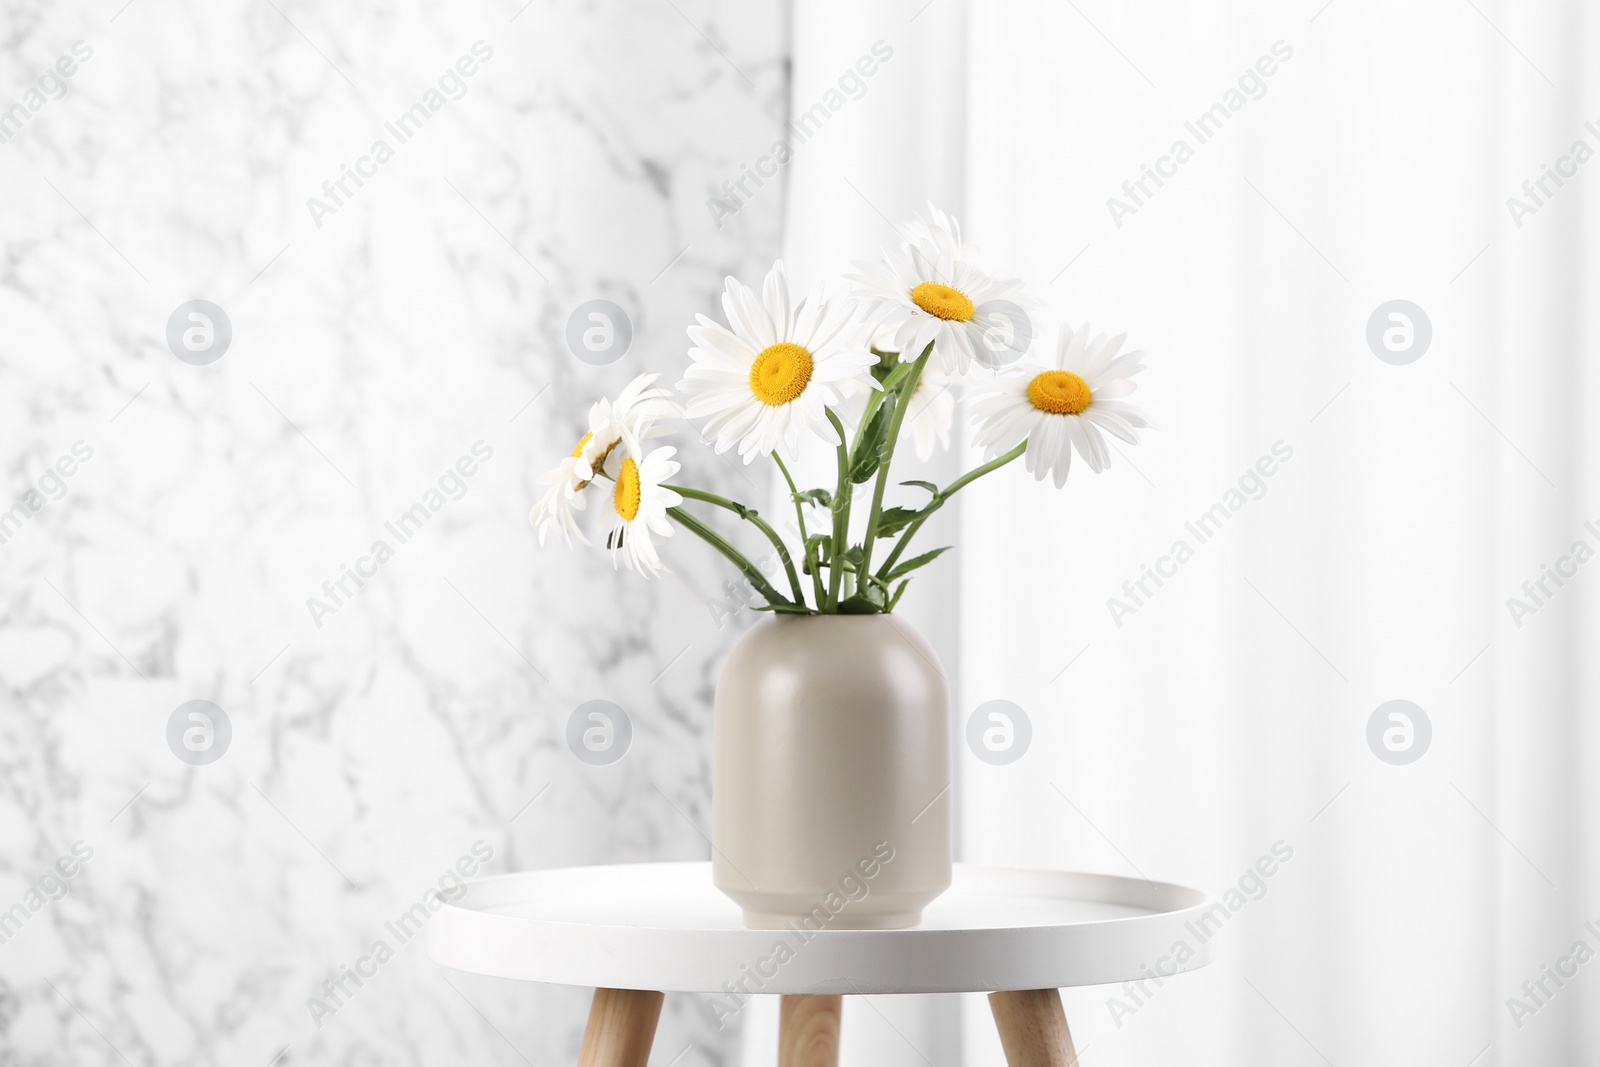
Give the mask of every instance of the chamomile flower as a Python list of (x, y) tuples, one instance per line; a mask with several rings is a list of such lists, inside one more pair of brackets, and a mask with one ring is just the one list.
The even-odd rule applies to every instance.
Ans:
[(924, 461), (930, 459), (936, 451), (947, 448), (955, 409), (957, 379), (925, 367), (907, 405), (905, 429), (910, 435), (917, 456)]
[(542, 547), (551, 528), (557, 529), (568, 546), (575, 539), (584, 544), (590, 543), (577, 523), (574, 512), (586, 510), (582, 492), (599, 472), (615, 477), (615, 462), (606, 467), (619, 444), (637, 454), (643, 441), (668, 431), (658, 421), (676, 412), (666, 390), (650, 388), (659, 375), (647, 374), (635, 377), (613, 401), (603, 397), (590, 407), (587, 431), (560, 464), (538, 480), (549, 488), (529, 516)]
[(613, 524), (605, 543), (612, 552), (614, 567), (619, 559), (631, 569), (649, 578), (667, 572), (658, 555), (656, 538), (668, 538), (674, 533), (666, 510), (683, 502), (681, 495), (662, 484), (680, 469), (680, 464), (672, 458), (677, 451), (672, 446), (652, 450), (639, 461), (632, 452), (622, 452), (617, 464), (612, 491)]
[(1074, 449), (1097, 474), (1110, 465), (1110, 447), (1102, 431), (1131, 444), (1137, 442), (1135, 431), (1149, 424), (1140, 410), (1125, 400), (1137, 388), (1132, 378), (1143, 369), (1143, 352), (1120, 352), (1126, 334), (1108, 339), (1103, 334), (1091, 336), (1087, 325), (1075, 331), (1065, 325), (1060, 332), (1054, 366), (1018, 365), (1000, 374), (991, 387), (981, 390), (971, 412), (979, 424), (974, 443), (984, 448), (989, 459), (1000, 455), (1026, 439), (1025, 466), (1041, 481), (1050, 473), (1058, 489), (1065, 484)]
[(956, 221), (929, 205), (929, 215), (910, 224), (908, 241), (897, 251), (885, 251), (882, 266), (860, 265), (861, 273), (850, 275), (880, 329), (892, 332), (892, 345), (905, 361), (917, 358), (929, 342), (933, 342), (947, 373), (964, 373), (975, 360), (988, 365), (993, 338), (1014, 338), (1017, 316), (1026, 300), (1019, 281), (986, 272), (973, 261), (971, 250), (963, 244)]
[(775, 263), (759, 294), (730, 276), (722, 300), (729, 326), (725, 327), (702, 314), (688, 331), (692, 364), (678, 388), (691, 396), (685, 412), (690, 419), (706, 418), (702, 431), (719, 453), (735, 447), (746, 463), (781, 446), (787, 454), (796, 452), (805, 433), (812, 433), (833, 445), (838, 441), (825, 410), (840, 405), (843, 387), (852, 382), (881, 389), (869, 372), (877, 359), (868, 349), (863, 329), (853, 316), (854, 302), (826, 298), (820, 289), (795, 304), (791, 299), (783, 263)]

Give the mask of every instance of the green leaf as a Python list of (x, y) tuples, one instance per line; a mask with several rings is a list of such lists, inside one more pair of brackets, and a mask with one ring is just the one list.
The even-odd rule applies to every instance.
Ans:
[(808, 554), (814, 554), (820, 565), (826, 565), (831, 556), (832, 538), (827, 534), (815, 534), (806, 539), (806, 549)]
[[(861, 546), (853, 546), (841, 557), (840, 564), (842, 570), (846, 573), (855, 573), (859, 571), (863, 556)], [(820, 545), (818, 552), (818, 564), (823, 567), (831, 567), (832, 561), (831, 544)], [(829, 541), (824, 535), (814, 535), (812, 541)]]
[(885, 610), (887, 612), (892, 612), (898, 603), (910, 583), (910, 579), (904, 579), (900, 583), (889, 600)]
[(931, 562), (950, 549), (951, 546), (944, 546), (900, 563), (884, 578), (889, 581), (899, 578), (918, 568)]
[(898, 483), (904, 486), (914, 486), (926, 489), (931, 494), (936, 497), (939, 493), (939, 488), (935, 483), (923, 480), (909, 480)]
[(818, 488), (803, 491), (796, 494), (796, 498), (802, 502), (825, 508), (832, 508), (832, 495), (829, 490)]
[(852, 461), (849, 477), (852, 483), (859, 484), (868, 481), (877, 472), (894, 403), (886, 398), (875, 410), (862, 434), (860, 445)]
[(920, 510), (901, 507), (890, 507), (880, 513), (876, 536), (883, 538), (892, 536), (919, 518), (924, 513)]
[[(849, 598), (842, 600), (838, 606), (838, 613), (849, 615), (879, 614), (883, 612), (882, 593), (875, 587), (868, 587), (868, 589)], [(871, 593), (877, 593), (875, 600)]]

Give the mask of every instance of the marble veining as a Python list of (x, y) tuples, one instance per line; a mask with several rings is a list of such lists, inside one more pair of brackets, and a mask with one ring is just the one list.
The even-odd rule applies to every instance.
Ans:
[[(537, 548), (526, 522), (538, 475), (571, 447), (589, 400), (648, 368), (677, 376), (692, 312), (711, 309), (726, 273), (754, 276), (776, 255), (782, 191), (774, 185), (719, 230), (706, 216), (705, 197), (782, 126), (788, 68), (782, 10), (773, 6), (441, 3), (334, 9), (283, 0), (233, 5), (9, 3), (3, 20), (1, 110), (81, 41), (94, 54), (0, 148), (0, 489), (0, 1064), (555, 1063), (576, 1056), (587, 994), (444, 973), (430, 962), (408, 914), (453, 872), (708, 856), (710, 694), (720, 656), (749, 615), (722, 620), (706, 607), (726, 576), (704, 547), (680, 535), (664, 553), (674, 573), (653, 583), (615, 572), (601, 553)], [(630, 352), (610, 367), (588, 366), (566, 350), (566, 319), (574, 305), (601, 296), (624, 307), (636, 330)], [(608, 767), (582, 764), (566, 746), (567, 716), (591, 698), (622, 705), (634, 726), (628, 754)], [(682, 1067), (731, 1061), (733, 1047), (689, 997), (671, 1000), (657, 1048)], [(225, 310), (233, 340), (217, 362), (191, 366), (168, 349), (167, 317), (196, 297)], [(195, 698), (223, 708), (233, 735), (220, 760), (191, 765), (168, 744), (169, 716)], [(698, 483), (754, 499), (765, 484), (697, 448), (686, 458)], [(444, 502), (402, 540), (391, 524), (435, 490)], [(442, 104), (398, 133), (389, 128), (433, 91)], [(465, 455), (474, 473), (443, 481)]]

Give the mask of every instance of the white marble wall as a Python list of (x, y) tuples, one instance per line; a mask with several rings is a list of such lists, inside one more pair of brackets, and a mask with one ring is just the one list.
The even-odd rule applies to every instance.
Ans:
[[(785, 16), (775, 5), (470, 2), (325, 6), (282, 0), (221, 4), (107, 0), (91, 4), (8, 3), (0, 12), (0, 110), (22, 101), (26, 120), (0, 148), (0, 511), (24, 505), (0, 549), (0, 911), (20, 902), (22, 921), (0, 946), (0, 1064), (556, 1063), (576, 1056), (586, 994), (446, 975), (384, 928), (480, 841), (490, 871), (600, 861), (706, 857), (711, 672), (738, 623), (718, 627), (704, 604), (726, 576), (702, 546), (681, 539), (666, 552), (676, 574), (648, 584), (595, 555), (536, 548), (526, 521), (538, 474), (571, 447), (589, 399), (649, 367), (674, 376), (684, 363), (683, 324), (710, 306), (726, 272), (752, 275), (775, 255), (783, 189), (772, 182), (719, 230), (705, 198), (768, 147), (782, 122), (787, 74)], [(319, 627), (306, 602), (362, 556), (477, 441), (493, 453), (447, 504)], [(565, 322), (574, 305), (599, 296), (630, 311), (637, 335), (620, 363), (592, 368), (566, 351)], [(586, 767), (565, 746), (568, 713), (594, 697), (617, 701), (633, 718), (632, 749), (614, 766)], [(169, 314), (193, 297), (221, 305), (234, 333), (222, 359), (201, 367), (175, 359), (164, 337)], [(168, 716), (188, 699), (214, 700), (233, 727), (222, 759), (192, 767), (168, 749)], [(682, 998), (670, 1004), (657, 1047), (680, 1067), (726, 1061), (732, 1047)], [(404, 145), (384, 130), (480, 40), (493, 53)], [(306, 1002), (383, 938), (397, 951), (335, 1014), (314, 1022)], [(766, 488), (695, 448), (689, 462), (700, 481), (758, 500)], [(328, 215), (305, 203), (348, 164), (372, 175)], [(79, 40), (91, 52), (62, 83), (25, 96)], [(359, 163), (381, 137), (395, 154), (376, 167)], [(90, 458), (47, 473), (79, 441)]]

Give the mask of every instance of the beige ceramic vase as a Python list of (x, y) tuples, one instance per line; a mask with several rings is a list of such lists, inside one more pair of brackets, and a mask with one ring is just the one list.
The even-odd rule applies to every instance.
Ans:
[(744, 909), (745, 924), (750, 928), (886, 929), (916, 926), (924, 906), (948, 888), (951, 878), (951, 780), (949, 690), (932, 648), (905, 621), (884, 615), (773, 616), (756, 624), (736, 642), (722, 670), (715, 697), (713, 788), (714, 882)]

